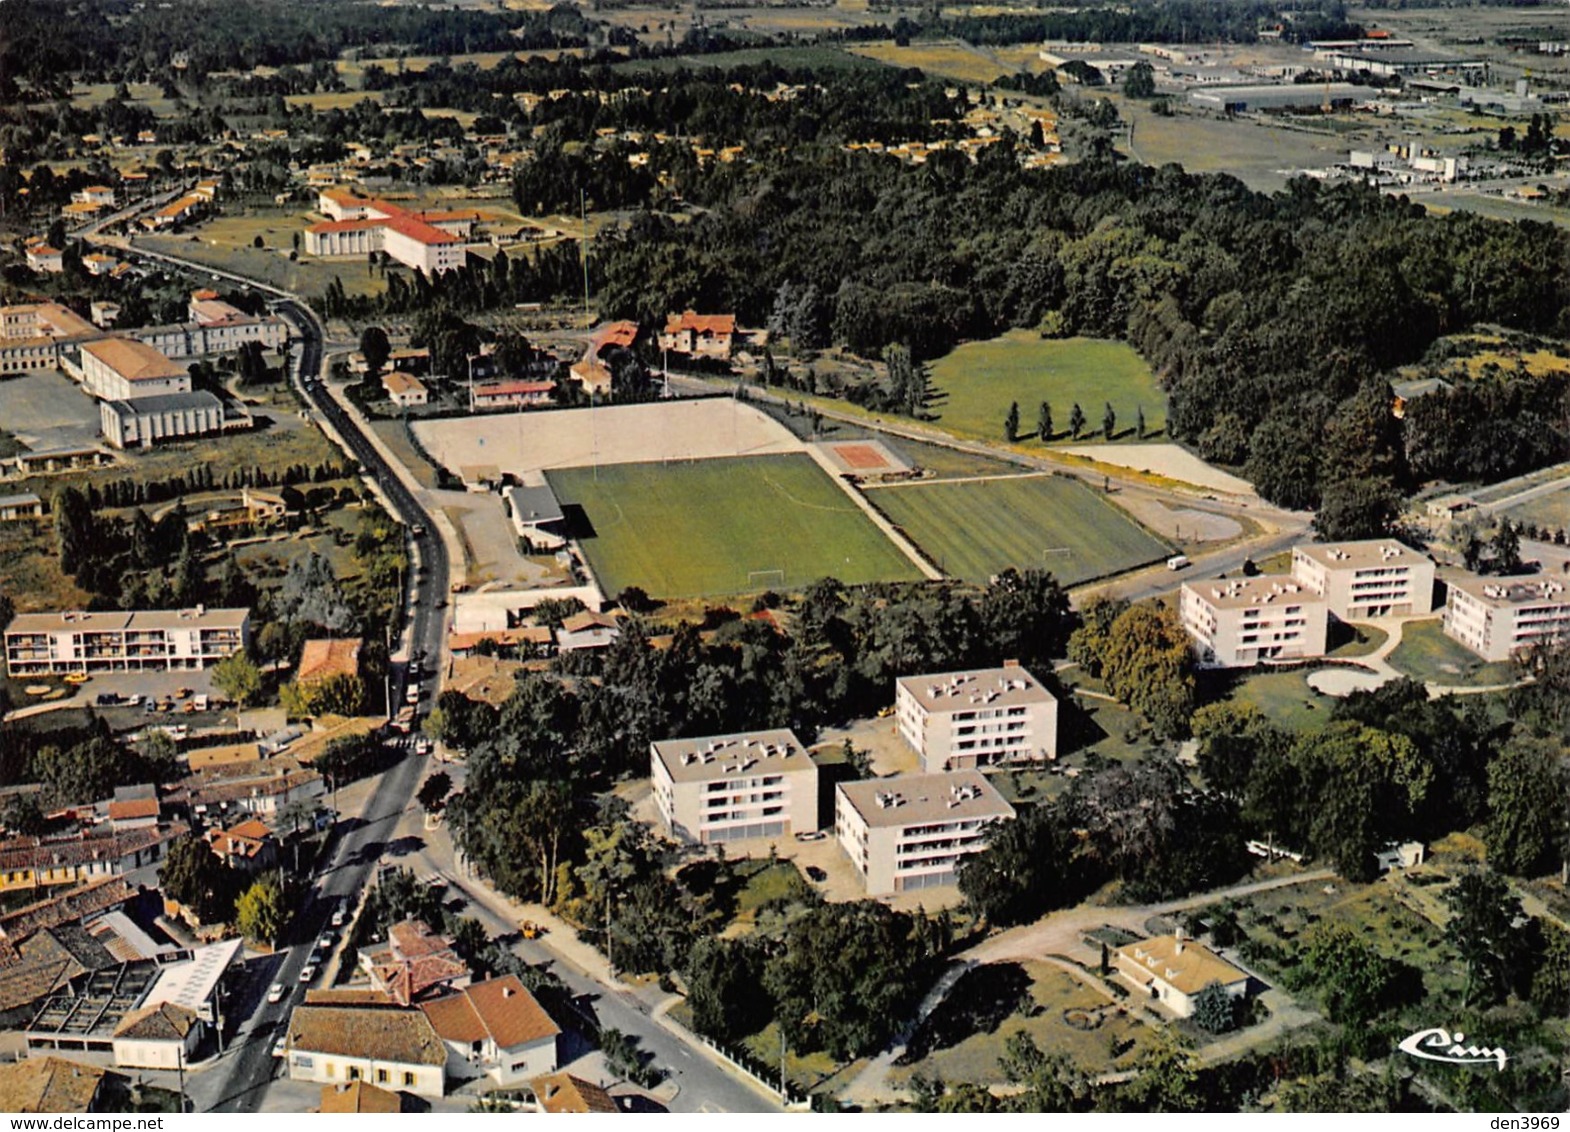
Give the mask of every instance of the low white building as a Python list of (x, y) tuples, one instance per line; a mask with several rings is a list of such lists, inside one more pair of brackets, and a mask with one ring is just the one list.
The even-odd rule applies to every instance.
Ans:
[(499, 1086), (510, 1087), (557, 1070), (560, 1028), (514, 974), (463, 987), (456, 993), (421, 1004), (421, 1008), (447, 1048), (447, 1076), (458, 1079), (486, 1076)]
[(1493, 577), (1469, 577), (1450, 580), (1443, 622), (1444, 632), (1489, 662), (1506, 661), (1523, 649), (1558, 644), (1570, 639), (1570, 596), (1564, 581), (1543, 574)]
[(295, 1007), (286, 1026), (284, 1058), (290, 1080), (339, 1085), (362, 1080), (378, 1087), (428, 1097), (444, 1096), (448, 1049), (423, 1011), (382, 1005), (314, 1004)]
[(971, 769), (939, 774), (910, 775), (840, 783), (836, 789), (835, 830), (838, 841), (862, 877), (869, 897), (954, 884), (958, 862), (965, 856), (985, 848), (989, 824), (1014, 818), (1015, 810), (978, 771)]
[(1389, 538), (1349, 542), (1299, 545), (1293, 549), (1292, 576), (1309, 590), (1325, 599), (1330, 612), (1343, 621), (1361, 621), (1388, 615), (1422, 615), (1432, 612), (1436, 565), (1428, 557), (1398, 541)]
[(651, 772), (653, 790), (665, 830), (680, 840), (702, 844), (754, 838), (782, 838), (819, 829), (818, 767), (791, 730), (775, 730), (691, 739), (670, 739), (651, 743)]
[(1201, 663), (1221, 667), (1248, 667), (1267, 660), (1306, 659), (1325, 655), (1328, 627), (1328, 606), (1326, 600), (1289, 575), (1265, 575), (1248, 578), (1202, 580), (1183, 584), (1179, 611), (1184, 628), (1190, 635)]
[(425, 384), (418, 379), (408, 374), (393, 370), (382, 375), (381, 380), (383, 388), (392, 404), (404, 408), (426, 406), (429, 400), (429, 392)]
[(1055, 697), (1027, 670), (1016, 664), (999, 668), (905, 677), (896, 680), (896, 715), (900, 736), (921, 755), (924, 769), (930, 773), (951, 769), (983, 767), (1020, 762), (1044, 761), (1056, 758), (1058, 705)]
[(191, 392), (142, 397), (132, 401), (108, 400), (100, 402), (100, 430), (107, 443), (116, 448), (151, 447), (159, 442), (219, 434), (225, 430), (226, 418), (223, 403), (205, 389)]
[(1208, 985), (1216, 983), (1232, 998), (1246, 996), (1249, 982), (1247, 974), (1219, 957), (1209, 949), (1178, 934), (1137, 941), (1120, 947), (1114, 952), (1114, 965), (1118, 974), (1140, 994), (1164, 1006), (1178, 1017), (1192, 1017), (1195, 997)]

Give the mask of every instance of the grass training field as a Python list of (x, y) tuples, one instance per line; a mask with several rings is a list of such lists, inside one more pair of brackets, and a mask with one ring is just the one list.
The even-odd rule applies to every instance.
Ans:
[(705, 459), (689, 463), (616, 465), (552, 470), (547, 476), (564, 505), (580, 505), (590, 528), (580, 543), (606, 594), (615, 595), (628, 586), (639, 586), (655, 598), (676, 598), (801, 588), (826, 575), (851, 584), (882, 580), (920, 580), (921, 574), (844, 492), (805, 454)]
[(905, 46), (890, 42), (859, 45), (851, 49), (854, 54), (900, 68), (917, 68), (931, 75), (988, 85), (1004, 74), (1010, 72), (1011, 68), (960, 42), (910, 44)]
[(1105, 403), (1111, 404), (1117, 416), (1116, 437), (1134, 439), (1137, 409), (1143, 407), (1148, 435), (1165, 428), (1165, 398), (1145, 363), (1131, 347), (1121, 342), (1077, 338), (1049, 341), (1028, 330), (1016, 330), (994, 340), (964, 344), (931, 365), (933, 397), (929, 408), (938, 425), (953, 434), (994, 441), (1004, 440), (1004, 421), (1012, 402), (1019, 402), (1021, 439), (1035, 437), (1040, 402), (1046, 401), (1052, 410), (1055, 440), (1070, 441), (1068, 423), (1073, 403), (1081, 406), (1087, 422), (1081, 441), (1100, 438)]
[(1065, 585), (1108, 576), (1167, 557), (1170, 548), (1076, 479), (1064, 476), (1016, 476), (1003, 478), (930, 483), (868, 490), (867, 496), (922, 549), (945, 574), (981, 584), (1005, 568), (1047, 568)]

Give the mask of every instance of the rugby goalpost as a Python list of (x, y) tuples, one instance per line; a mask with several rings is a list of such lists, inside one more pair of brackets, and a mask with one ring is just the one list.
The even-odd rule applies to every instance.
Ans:
[(748, 576), (748, 584), (749, 590), (759, 590), (781, 588), (785, 586), (786, 574), (784, 569), (775, 568), (749, 571)]

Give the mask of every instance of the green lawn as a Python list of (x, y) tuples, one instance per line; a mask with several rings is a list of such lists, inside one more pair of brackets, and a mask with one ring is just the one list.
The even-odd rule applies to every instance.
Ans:
[(1439, 619), (1419, 622), (1410, 622), (1405, 625), (1401, 642), (1388, 658), (1393, 667), (1416, 680), (1454, 686), (1486, 686), (1512, 683), (1518, 676), (1510, 663), (1486, 663), (1465, 647), (1444, 634)]
[(616, 73), (664, 73), (680, 69), (696, 71), (709, 68), (728, 69), (770, 62), (782, 67), (808, 67), (821, 70), (858, 70), (879, 68), (884, 64), (829, 46), (745, 48), (699, 56), (677, 56), (617, 63), (610, 68)]
[(1306, 683), (1306, 671), (1300, 670), (1264, 671), (1245, 677), (1232, 691), (1231, 700), (1253, 705), (1273, 722), (1286, 729), (1294, 731), (1320, 727), (1328, 724), (1335, 699), (1317, 692)]
[(774, 456), (702, 460), (685, 464), (636, 464), (553, 470), (547, 476), (563, 504), (581, 506), (586, 527), (581, 543), (603, 589), (610, 595), (634, 585), (661, 599), (801, 588), (826, 575), (853, 584), (881, 580), (918, 580), (922, 575), (840, 488), (804, 454)]
[(1074, 477), (1050, 475), (917, 484), (868, 490), (867, 497), (909, 536), (946, 574), (981, 584), (1005, 568), (1047, 568), (1065, 585), (1113, 575), (1166, 557), (1169, 547)]
[(1070, 442), (1069, 420), (1073, 404), (1080, 404), (1087, 421), (1081, 440), (1100, 439), (1105, 404), (1110, 403), (1117, 417), (1116, 439), (1135, 439), (1136, 411), (1143, 406), (1148, 435), (1165, 427), (1165, 398), (1146, 365), (1133, 348), (1121, 342), (1087, 339), (1046, 340), (1029, 330), (1016, 330), (994, 340), (964, 344), (931, 365), (933, 395), (929, 408), (938, 425), (954, 434), (1001, 442), (1004, 438), (1004, 422), (1011, 403), (1019, 403), (1021, 439), (1035, 437), (1039, 406), (1044, 400), (1051, 407), (1056, 441)]

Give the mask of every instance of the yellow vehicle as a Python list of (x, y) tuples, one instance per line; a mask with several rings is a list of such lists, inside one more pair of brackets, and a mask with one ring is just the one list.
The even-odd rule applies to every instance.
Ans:
[(541, 925), (532, 921), (522, 921), (520, 924), (520, 929), (524, 938), (528, 940), (533, 940), (538, 939), (544, 935), (547, 930)]
[(83, 672), (72, 672), (63, 677), (64, 682), (68, 684), (78, 686), (83, 685), (89, 682), (91, 678), (89, 675)]

